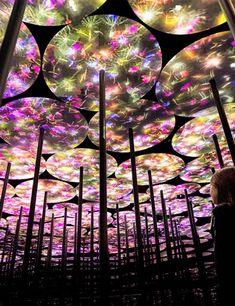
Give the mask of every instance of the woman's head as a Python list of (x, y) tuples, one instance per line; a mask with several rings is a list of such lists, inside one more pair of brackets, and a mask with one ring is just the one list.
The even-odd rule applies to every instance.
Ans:
[(227, 203), (235, 205), (235, 167), (226, 167), (224, 168), (216, 171), (213, 175), (211, 179), (211, 195), (212, 199), (215, 204)]

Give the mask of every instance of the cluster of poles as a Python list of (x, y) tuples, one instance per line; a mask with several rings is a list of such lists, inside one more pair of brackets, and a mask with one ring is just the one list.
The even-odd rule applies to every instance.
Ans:
[[(135, 220), (133, 227), (135, 247), (130, 249), (128, 239), (128, 226), (125, 218), (124, 223), (126, 246), (125, 253), (121, 248), (121, 235), (118, 203), (116, 208), (117, 222), (117, 254), (109, 254), (108, 245), (107, 204), (107, 172), (106, 149), (105, 120), (105, 73), (102, 69), (99, 76), (100, 81), (99, 130), (99, 147), (100, 173), (99, 177), (100, 199), (99, 236), (99, 253), (94, 251), (94, 212), (91, 208), (91, 219), (90, 252), (85, 252), (84, 242), (82, 235), (83, 167), (80, 168), (78, 209), (75, 215), (74, 238), (74, 253), (72, 259), (67, 252), (68, 241), (67, 220), (67, 211), (65, 207), (61, 258), (57, 261), (52, 253), (54, 236), (55, 218), (53, 214), (51, 219), (49, 241), (46, 256), (42, 255), (46, 209), (47, 205), (47, 192), (45, 192), (43, 209), (36, 238), (33, 231), (41, 159), (43, 147), (44, 129), (40, 129), (29, 214), (25, 242), (21, 244), (22, 208), (21, 208), (14, 236), (7, 225), (1, 244), (0, 266), (1, 286), (5, 293), (2, 298), (9, 296), (9, 290), (15, 290), (15, 298), (34, 299), (32, 293), (38, 292), (40, 287), (42, 298), (50, 299), (50, 293), (46, 293), (46, 287), (56, 291), (56, 284), (61, 285), (61, 298), (66, 299), (68, 294), (75, 304), (87, 298), (92, 304), (98, 300), (105, 304), (115, 303), (115, 298), (118, 305), (125, 300), (127, 305), (131, 302), (131, 298), (140, 304), (147, 302), (157, 305), (176, 305), (180, 300), (182, 305), (187, 305), (189, 300), (193, 301), (196, 291), (202, 300), (195, 300), (195, 305), (213, 305), (213, 297), (211, 289), (213, 285), (206, 269), (203, 253), (195, 222), (192, 205), (185, 189), (185, 196), (192, 233), (195, 256), (192, 261), (187, 258), (186, 250), (176, 223), (172, 217), (170, 209), (167, 210), (164, 198), (164, 191), (160, 192), (162, 211), (161, 217), (164, 225), (164, 235), (166, 250), (166, 257), (161, 255), (158, 225), (157, 221), (159, 217), (156, 212), (151, 171), (148, 171), (153, 225), (154, 229), (154, 244), (149, 236), (148, 214), (145, 209), (145, 229), (142, 228), (139, 204), (138, 179), (137, 175), (133, 131), (129, 128), (129, 136), (134, 202)], [(15, 45), (27, 1), (16, 0), (14, 6), (0, 52), (0, 61), (5, 64), (1, 67), (0, 92), (0, 101), (2, 101), (4, 90)], [(233, 162), (235, 165), (235, 148), (232, 135), (224, 109), (220, 99), (215, 80), (211, 79), (210, 84)], [(0, 201), (0, 219), (2, 216), (5, 196), (12, 164), (8, 163)], [(217, 138), (215, 134), (213, 138), (220, 167), (225, 167)], [(234, 20), (234, 16), (228, 20), (230, 25)], [(53, 278), (53, 285), (49, 282)]]

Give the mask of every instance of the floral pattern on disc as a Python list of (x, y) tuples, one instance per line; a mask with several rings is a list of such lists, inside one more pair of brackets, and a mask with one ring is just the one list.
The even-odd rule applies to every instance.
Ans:
[[(93, 12), (101, 6), (106, 0), (93, 0), (89, 1), (85, 0), (45, 0), (41, 1), (35, 0), (28, 0), (24, 14), (23, 21), (39, 25), (45, 26), (50, 26), (66, 24), (71, 23), (75, 24), (79, 23), (82, 18), (87, 15)], [(9, 15), (13, 5), (14, 1), (12, 0), (0, 0), (0, 7), (3, 6), (4, 10), (3, 12)]]
[[(3, 212), (4, 212), (11, 215), (18, 216), (19, 216), (20, 212), (20, 208), (22, 207), (22, 215), (25, 216), (29, 216), (30, 206), (30, 198), (24, 198), (14, 197), (10, 199), (10, 198), (5, 199), (3, 208)], [(41, 202), (37, 202), (36, 204), (35, 211), (34, 219), (35, 221), (39, 221), (39, 220), (42, 215), (43, 206)]]
[[(153, 183), (154, 184), (160, 183), (172, 179), (177, 176), (184, 167), (184, 163), (182, 159), (176, 156), (170, 154), (160, 153), (154, 153), (150, 154), (146, 154), (136, 157), (137, 179), (139, 185), (149, 185), (148, 176), (148, 170), (151, 170)], [(131, 161), (127, 160), (119, 165), (115, 173), (117, 178), (128, 181), (128, 182), (132, 182)]]
[[(32, 178), (34, 176), (34, 172), (36, 159), (36, 154), (30, 153), (32, 152), (22, 150), (15, 147), (12, 147), (5, 144), (1, 144), (0, 147), (0, 178), (5, 178), (6, 171), (8, 162), (11, 162), (10, 177), (8, 178), (12, 179), (19, 180)], [(45, 161), (43, 157), (41, 157), (41, 160), (40, 173), (44, 172), (46, 165)]]
[(214, 101), (209, 80), (214, 77), (223, 103), (229, 103), (234, 102), (234, 90), (235, 68), (234, 62), (235, 50), (235, 45), (234, 40), (230, 32), (223, 32), (208, 36), (197, 41), (185, 48), (170, 60), (162, 71), (156, 86), (156, 94), (159, 101), (163, 106), (167, 106), (178, 115), (185, 116), (197, 116), (194, 114), (203, 109), (214, 106)]
[(51, 153), (72, 148), (80, 144), (86, 138), (88, 127), (87, 122), (79, 110), (72, 108), (67, 104), (50, 99), (42, 98), (25, 98), (11, 102), (0, 108), (0, 136), (7, 142), (16, 147), (34, 152), (36, 151), (38, 142), (40, 125), (44, 130), (43, 153)]
[(63, 29), (52, 39), (45, 52), (43, 68), (45, 79), (49, 87), (57, 96), (66, 101), (76, 100), (84, 96), (90, 99), (98, 99), (99, 93), (99, 70), (104, 69), (106, 77), (105, 79), (106, 89), (105, 91), (107, 100), (125, 97), (129, 95), (131, 99), (137, 100), (149, 91), (155, 83), (161, 67), (161, 51), (156, 39), (147, 28), (133, 20), (112, 15), (98, 15), (84, 18), (79, 26), (75, 27), (68, 26)]
[[(129, 128), (133, 128), (134, 142), (136, 151), (142, 150), (155, 145), (161, 142), (168, 136), (175, 126), (175, 118), (168, 109), (162, 107), (158, 102), (147, 100), (138, 100), (137, 102), (131, 101), (126, 102), (118, 100), (120, 101), (111, 101), (107, 102), (106, 125), (107, 150), (113, 151), (124, 152), (130, 151), (129, 142)], [(92, 142), (97, 145), (99, 144), (99, 112), (90, 121), (88, 135)]]
[[(15, 190), (13, 186), (11, 184), (7, 183), (7, 187), (5, 197), (5, 199), (12, 198), (15, 194)], [(3, 184), (4, 186), (4, 181), (2, 180), (0, 180), (0, 194), (2, 194)]]
[(177, 34), (190, 34), (208, 29), (216, 26), (226, 21), (218, 2), (215, 0), (210, 0), (206, 1), (202, 0), (195, 0), (187, 1), (177, 0), (173, 1), (169, 0), (160, 1), (150, 0), (128, 0), (129, 3), (138, 17), (150, 26), (164, 32), (167, 32)]
[[(99, 179), (99, 150), (87, 149), (82, 148), (80, 149), (73, 149), (58, 153), (57, 153), (50, 157), (47, 161), (47, 169), (49, 173), (58, 178), (62, 180), (73, 182), (79, 182), (79, 170), (82, 165), (83, 171), (84, 183), (88, 181), (88, 182)], [(107, 154), (107, 166), (108, 176), (112, 174), (116, 170), (117, 166), (117, 162), (112, 156)]]
[[(181, 171), (180, 176), (183, 180), (191, 182), (204, 183), (209, 183), (213, 173), (212, 172), (212, 168), (219, 169), (220, 167), (215, 152), (213, 152), (202, 155), (196, 159), (188, 163), (187, 164), (183, 170)], [(230, 155), (228, 151), (226, 151), (226, 154), (223, 154), (223, 158), (225, 166), (233, 166), (233, 164)]]
[[(20, 29), (19, 36), (17, 40), (12, 63), (7, 80), (3, 98), (7, 98), (15, 96), (23, 92), (29, 88), (33, 83), (36, 79), (39, 73), (40, 69), (40, 55), (38, 46), (34, 38), (26, 26), (27, 25), (22, 24)], [(7, 13), (8, 11), (4, 3), (2, 8), (0, 3), (0, 47), (1, 47), (5, 32), (9, 16)]]
[(207, 184), (204, 186), (199, 190), (201, 194), (209, 195), (210, 193), (210, 184)]
[[(221, 123), (217, 109), (215, 107), (211, 107), (206, 110), (200, 112), (201, 115), (193, 119), (185, 124), (177, 131), (172, 140), (172, 144), (174, 149), (181, 154), (188, 156), (199, 156), (203, 154), (209, 153), (215, 150), (215, 148), (212, 136), (213, 134), (217, 135), (221, 150), (223, 155), (228, 155), (228, 149), (226, 141)], [(235, 123), (235, 104), (231, 103), (224, 107), (232, 133), (234, 135)]]
[[(47, 202), (50, 203), (60, 202), (67, 201), (71, 199), (76, 195), (76, 191), (74, 187), (71, 185), (67, 183), (55, 180), (47, 179), (40, 179), (38, 185), (37, 198), (37, 202), (39, 203), (43, 203), (44, 195), (47, 190), (48, 193), (47, 198)], [(30, 181), (26, 181), (16, 186), (15, 190), (17, 195), (22, 198), (25, 199), (30, 199), (31, 197), (32, 188), (33, 182), (31, 179)]]

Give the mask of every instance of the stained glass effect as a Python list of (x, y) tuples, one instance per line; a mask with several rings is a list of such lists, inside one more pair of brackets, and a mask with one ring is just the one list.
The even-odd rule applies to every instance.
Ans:
[(110, 15), (101, 15), (84, 18), (78, 27), (67, 26), (52, 39), (45, 52), (43, 69), (46, 81), (51, 90), (58, 96), (65, 100), (77, 100), (85, 95), (92, 99), (98, 99), (99, 75), (99, 70), (104, 69), (106, 72), (106, 96), (108, 100), (125, 97), (129, 95), (132, 100), (137, 100), (150, 90), (154, 84), (156, 80), (161, 67), (161, 51), (155, 37), (144, 27), (140, 24), (132, 20), (126, 18)]
[[(137, 176), (139, 185), (148, 185), (148, 170), (152, 170), (152, 174), (153, 184), (164, 182), (168, 180), (172, 179), (177, 176), (184, 167), (184, 163), (182, 159), (176, 156), (170, 154), (156, 153), (151, 154), (147, 154), (136, 157)], [(115, 173), (117, 178), (128, 181), (128, 182), (132, 182), (131, 161), (127, 160), (119, 165)]]
[[(73, 149), (58, 153), (57, 153), (50, 157), (47, 161), (47, 168), (48, 172), (59, 179), (71, 182), (79, 182), (79, 170), (82, 165), (84, 169), (84, 182), (89, 181), (98, 180), (99, 176), (99, 150), (87, 149), (81, 148), (83, 149)], [(108, 176), (112, 174), (116, 170), (117, 164), (116, 160), (111, 156), (107, 154), (107, 166)]]
[(152, 27), (164, 32), (168, 32), (176, 34), (190, 34), (208, 29), (225, 22), (225, 18), (222, 13), (219, 4), (216, 0), (207, 0), (209, 1), (199, 0), (187, 1), (177, 0), (173, 1), (169, 0), (162, 0), (158, 1), (152, 0), (128, 0), (134, 11), (139, 18)]
[(24, 98), (7, 104), (0, 109), (0, 136), (7, 142), (15, 147), (35, 152), (37, 147), (39, 132), (39, 128), (43, 127), (45, 131), (44, 136), (43, 153), (51, 153), (72, 148), (80, 144), (86, 137), (88, 127), (87, 122), (81, 113), (76, 109), (71, 107), (65, 103), (54, 100), (43, 98)]
[(223, 32), (208, 36), (199, 40), (185, 48), (169, 61), (162, 71), (158, 82), (156, 86), (156, 95), (162, 105), (167, 106), (178, 115), (187, 116), (195, 116), (195, 113), (201, 110), (214, 105), (214, 102), (209, 82), (212, 77), (215, 77), (221, 99), (225, 103), (229, 103), (234, 102), (234, 89), (235, 69), (234, 62), (235, 50), (234, 48), (235, 44), (232, 36), (230, 32)]

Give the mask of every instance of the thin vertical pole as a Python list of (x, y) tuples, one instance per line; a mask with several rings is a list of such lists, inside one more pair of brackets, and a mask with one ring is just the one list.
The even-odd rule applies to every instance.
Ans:
[(149, 238), (148, 223), (148, 216), (146, 206), (144, 210), (145, 220), (145, 225), (146, 231), (145, 229), (146, 235), (146, 239), (147, 253), (147, 257), (148, 265), (150, 265), (150, 243)]
[(177, 258), (177, 251), (175, 237), (174, 231), (173, 220), (171, 210), (171, 208), (169, 208), (169, 217), (170, 223), (171, 233), (173, 245), (174, 253), (174, 257)]
[(224, 163), (222, 155), (219, 144), (217, 135), (215, 134), (213, 134), (213, 140), (216, 152), (217, 158), (221, 169), (222, 168), (224, 167)]
[[(99, 175), (100, 187), (99, 185), (100, 191), (100, 209), (99, 228), (100, 238), (99, 236), (100, 252), (100, 267), (102, 283), (108, 284), (109, 257), (108, 250), (107, 220), (107, 168), (106, 145), (106, 114), (105, 91), (105, 73), (102, 69), (99, 74), (99, 135), (100, 157), (99, 155), (100, 163)], [(102, 285), (102, 291), (101, 296), (102, 294), (103, 298), (106, 293)]]
[(51, 221), (50, 236), (48, 248), (47, 259), (46, 264), (46, 268), (49, 272), (51, 268), (51, 264), (52, 250), (53, 246), (54, 230), (54, 212), (52, 215)]
[(128, 233), (127, 223), (126, 214), (124, 217), (125, 233), (125, 238), (126, 248), (127, 264), (128, 267), (127, 268), (129, 272), (129, 265), (130, 261), (129, 254), (129, 248)]
[(116, 208), (117, 222), (117, 238), (118, 254), (118, 260), (119, 270), (121, 266), (121, 246), (120, 227), (119, 212), (119, 206), (120, 205), (116, 204)]
[(64, 216), (63, 233), (62, 250), (62, 268), (63, 276), (64, 276), (66, 261), (67, 250), (66, 245), (66, 241), (67, 225), (67, 207), (65, 207), (64, 212)]
[(40, 170), (41, 159), (43, 143), (44, 129), (40, 127), (39, 140), (37, 150), (36, 160), (35, 167), (33, 183), (31, 199), (30, 205), (30, 209), (28, 223), (26, 239), (24, 254), (23, 263), (23, 275), (26, 276), (28, 270), (30, 253), (33, 225), (36, 202), (38, 185)]
[(11, 167), (11, 163), (8, 162), (6, 171), (4, 181), (1, 195), (0, 204), (0, 221), (2, 217), (2, 213), (5, 199), (6, 194), (7, 186), (9, 179), (10, 171)]
[(231, 0), (218, 0), (218, 1), (225, 16), (228, 24), (233, 36), (233, 37), (235, 41), (235, 9)]
[(11, 68), (13, 55), (15, 49), (16, 43), (20, 29), (27, 1), (28, 0), (15, 0), (11, 15), (9, 20), (3, 41), (0, 50), (0, 64), (1, 62), (0, 71), (0, 105), (1, 105), (8, 76), (9, 72)]
[(81, 240), (82, 222), (82, 211), (83, 193), (83, 167), (81, 166), (79, 170), (79, 186), (78, 205), (78, 210), (77, 229), (77, 250), (76, 257), (77, 255), (76, 262), (76, 267), (77, 271), (80, 270), (81, 256)]
[(74, 260), (73, 264), (74, 266), (74, 272), (76, 271), (77, 261), (77, 225), (78, 213), (75, 213), (74, 231)]
[(6, 251), (7, 243), (8, 241), (9, 227), (8, 223), (6, 228), (4, 240), (2, 251), (1, 261), (0, 272), (0, 276), (1, 276), (3, 268), (4, 259)]
[(234, 166), (235, 164), (235, 147), (232, 134), (231, 131), (228, 121), (227, 117), (220, 99), (219, 93), (217, 88), (215, 79), (211, 79), (210, 82), (211, 87), (213, 95), (216, 105), (219, 115), (220, 119), (223, 129), (225, 136), (229, 149), (232, 159)]
[(140, 216), (139, 203), (138, 184), (137, 177), (136, 164), (135, 153), (134, 142), (133, 131), (130, 127), (129, 132), (130, 151), (131, 157), (131, 163), (132, 177), (133, 185), (134, 205), (135, 213), (136, 225), (136, 229), (138, 249), (138, 258), (140, 270), (142, 270), (144, 266), (143, 253), (142, 235), (141, 226)]

